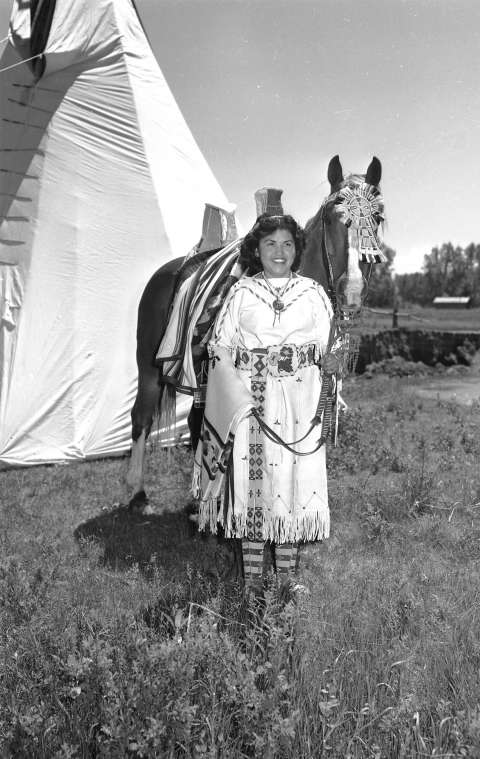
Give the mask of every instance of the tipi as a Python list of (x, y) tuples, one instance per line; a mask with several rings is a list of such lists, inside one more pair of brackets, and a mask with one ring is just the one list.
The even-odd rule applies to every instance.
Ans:
[(7, 44), (0, 66), (0, 463), (22, 465), (97, 457), (126, 451), (130, 444), (130, 412), (136, 392), (135, 340), (137, 303), (150, 275), (165, 261), (186, 253), (198, 240), (205, 204), (230, 207), (183, 118), (149, 46), (133, 0), (15, 0)]

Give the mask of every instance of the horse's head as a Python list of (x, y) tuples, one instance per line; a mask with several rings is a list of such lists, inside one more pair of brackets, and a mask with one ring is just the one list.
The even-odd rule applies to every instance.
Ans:
[(378, 186), (381, 178), (381, 162), (374, 156), (365, 175), (351, 174), (345, 178), (338, 155), (331, 159), (328, 168), (328, 178), (330, 185), (330, 193), (323, 203), (319, 211), (306, 225), (307, 242), (302, 273), (315, 279), (329, 292), (330, 296), (337, 297), (342, 308), (354, 312), (360, 309), (366, 288), (366, 282), (363, 274), (366, 267), (369, 271), (371, 263), (385, 261), (379, 237), (379, 228), (383, 220), (383, 200)]

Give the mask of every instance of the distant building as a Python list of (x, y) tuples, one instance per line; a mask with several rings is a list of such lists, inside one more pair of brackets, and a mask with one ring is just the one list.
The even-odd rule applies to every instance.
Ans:
[(459, 309), (464, 308), (470, 308), (472, 304), (472, 300), (471, 296), (439, 296), (434, 298), (433, 302), (433, 306), (437, 308), (455, 308)]

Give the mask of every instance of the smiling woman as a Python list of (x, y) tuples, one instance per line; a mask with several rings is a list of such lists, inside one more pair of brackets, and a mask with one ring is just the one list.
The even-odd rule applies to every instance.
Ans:
[(287, 229), (279, 229), (260, 240), (256, 255), (260, 258), (264, 273), (265, 279), (270, 278), (276, 278), (290, 276), (292, 266), (295, 256), (295, 243), (291, 232)]
[[(274, 566), (281, 585), (292, 589), (291, 579), (296, 568), (299, 541), (324, 539), (329, 535), (329, 516), (324, 445), (318, 446), (318, 435), (310, 426), (315, 415), (322, 382), (319, 365), (327, 347), (333, 314), (330, 303), (322, 287), (313, 280), (297, 274), (305, 244), (304, 231), (291, 216), (262, 214), (242, 242), (240, 260), (247, 273), (231, 290), (218, 316), (209, 346), (210, 364), (205, 414), (201, 439), (197, 449), (194, 480), (199, 501), (199, 524), (201, 529), (208, 527), (215, 533), (221, 524), (226, 536), (241, 538), (246, 587), (261, 592), (264, 542), (269, 542), (273, 549)], [(225, 448), (219, 445), (220, 440), (229, 440)]]
[[(302, 254), (305, 244), (305, 238), (303, 230), (291, 216), (262, 214), (257, 220), (253, 228), (246, 236), (242, 244), (239, 261), (251, 276), (260, 273), (274, 298), (272, 304), (275, 315), (279, 316), (285, 307), (283, 297), (289, 285), (293, 272), (297, 271), (300, 265)], [(275, 280), (274, 284), (269, 280)]]

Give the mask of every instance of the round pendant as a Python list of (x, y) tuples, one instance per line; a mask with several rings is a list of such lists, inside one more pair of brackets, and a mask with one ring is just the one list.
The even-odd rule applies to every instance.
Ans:
[(279, 312), (281, 312), (284, 308), (284, 303), (278, 298), (276, 298), (273, 302), (273, 307), (274, 311)]

